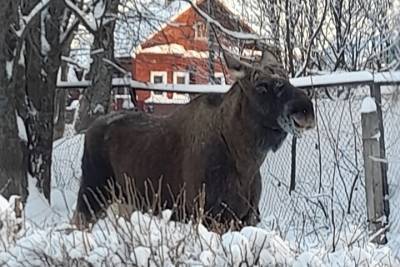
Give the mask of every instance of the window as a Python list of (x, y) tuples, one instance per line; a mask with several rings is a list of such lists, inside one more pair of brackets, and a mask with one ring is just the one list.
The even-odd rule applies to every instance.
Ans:
[[(167, 82), (167, 72), (157, 71), (151, 71), (150, 75), (150, 79), (151, 83), (158, 84), (166, 84)], [(161, 91), (153, 91), (151, 92), (155, 95), (163, 95), (163, 92)]]
[(224, 85), (225, 83), (225, 78), (223, 73), (221, 72), (217, 72), (214, 74), (215, 82), (216, 84), (220, 85)]
[(194, 25), (195, 29), (195, 39), (206, 39), (207, 37), (207, 25), (203, 22), (198, 22)]
[(186, 72), (174, 72), (173, 76), (173, 80), (174, 84), (188, 84), (189, 82), (189, 74)]
[(178, 76), (176, 82), (176, 84), (186, 84), (186, 77), (182, 76)]
[(163, 76), (159, 75), (157, 75), (153, 77), (153, 83), (158, 84), (162, 84), (163, 82)]

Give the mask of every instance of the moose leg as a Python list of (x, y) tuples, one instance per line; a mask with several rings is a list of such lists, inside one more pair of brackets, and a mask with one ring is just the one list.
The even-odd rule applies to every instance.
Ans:
[(251, 190), (249, 193), (249, 208), (248, 212), (244, 218), (242, 218), (242, 223), (243, 221), (244, 226), (253, 226), (257, 225), (260, 221), (260, 214), (259, 207), (258, 207), (261, 195), (261, 190), (262, 186), (261, 175), (259, 171), (255, 176), (252, 183)]
[(105, 212), (112, 200), (112, 193), (114, 188), (112, 176), (113, 177), (111, 168), (106, 167), (110, 165), (108, 165), (98, 157), (92, 157), (88, 156), (88, 153), (85, 149), (82, 161), (82, 174), (81, 183), (78, 195), (75, 213), (73, 217), (72, 222), (80, 226), (88, 226), (88, 223), (95, 222), (102, 212)]
[(86, 225), (91, 222), (95, 222), (97, 218), (99, 218), (102, 212), (105, 212), (109, 205), (111, 200), (109, 190), (107, 187), (99, 187), (81, 186), (78, 195), (77, 203), (73, 221), (79, 225)]

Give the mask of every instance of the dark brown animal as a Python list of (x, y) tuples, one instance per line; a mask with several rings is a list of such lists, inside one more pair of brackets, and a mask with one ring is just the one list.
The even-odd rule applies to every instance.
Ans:
[(82, 169), (83, 173), (78, 197), (76, 214), (85, 222), (89, 221), (108, 206), (111, 196), (106, 188), (108, 184), (119, 184), (115, 189), (123, 196), (128, 197), (125, 177), (133, 178), (137, 192), (146, 195), (146, 181), (150, 181), (155, 189), (161, 188), (161, 201), (167, 209), (173, 207), (175, 197), (184, 190), (186, 199), (185, 206), (187, 212), (191, 213), (199, 200), (197, 197), (204, 186), (205, 198), (205, 209), (211, 217), (218, 217), (223, 223), (238, 218), (245, 225), (253, 225), (259, 221), (258, 205), (261, 192), (260, 167), (269, 151), (276, 151), (289, 133), (297, 135), (306, 129), (314, 127), (314, 115), (312, 103), (303, 92), (293, 86), (270, 64), (253, 67), (230, 56), (226, 56), (226, 63), (237, 79), (228, 93), (221, 95), (204, 95), (194, 99), (191, 103), (180, 108), (170, 116), (161, 118), (140, 112), (125, 112), (110, 114), (96, 120), (86, 133)]

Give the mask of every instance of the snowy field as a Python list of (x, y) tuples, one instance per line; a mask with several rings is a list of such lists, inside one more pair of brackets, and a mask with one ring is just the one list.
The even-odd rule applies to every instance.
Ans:
[[(76, 230), (68, 223), (74, 209), (80, 174), (80, 162), (83, 151), (83, 135), (73, 135), (69, 130), (66, 137), (54, 143), (52, 192), (51, 207), (37, 191), (33, 179), (29, 179), (30, 193), (23, 218), (17, 219), (13, 210), (13, 202), (0, 198), (1, 235), (0, 254), (0, 266), (178, 266), (309, 266), (400, 266), (400, 192), (398, 176), (400, 172), (400, 134), (394, 125), (400, 125), (400, 104), (389, 97), (384, 99), (385, 126), (390, 188), (389, 196), (391, 211), (387, 246), (376, 246), (368, 241), (363, 174), (356, 175), (358, 170), (362, 170), (362, 159), (357, 148), (360, 144), (359, 113), (361, 98), (354, 97), (351, 103), (347, 101), (320, 101), (319, 106), (319, 146), (316, 146), (316, 132), (308, 134), (298, 141), (297, 174), (297, 189), (290, 196), (288, 192), (290, 162), (290, 137), (278, 152), (269, 156), (262, 169), (264, 180), (264, 195), (260, 206), (264, 218), (258, 227), (248, 227), (239, 232), (231, 232), (221, 235), (207, 231), (202, 225), (181, 224), (169, 221), (170, 211), (165, 211), (160, 218), (136, 212), (128, 219), (118, 218), (109, 209), (109, 217), (98, 222), (91, 232)], [(348, 191), (355, 179), (355, 189), (351, 202)], [(323, 166), (317, 165), (320, 152)]]

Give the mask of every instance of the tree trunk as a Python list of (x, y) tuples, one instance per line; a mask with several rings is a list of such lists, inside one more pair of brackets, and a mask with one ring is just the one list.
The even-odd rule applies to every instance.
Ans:
[(66, 90), (64, 89), (57, 89), (55, 95), (55, 101), (54, 120), (53, 139), (54, 141), (63, 137), (65, 128), (66, 98)]
[[(55, 105), (54, 118), (53, 141), (54, 141), (64, 136), (66, 118), (66, 113), (67, 89), (57, 89), (55, 95)], [(70, 53), (71, 47), (72, 42), (74, 37), (73, 31), (72, 29), (76, 30), (79, 24), (77, 24), (70, 29), (68, 36), (65, 36), (65, 40), (63, 40), (62, 47), (62, 56), (68, 57)], [(68, 81), (68, 75), (69, 67), (66, 61), (61, 61), (60, 69), (61, 73), (61, 77), (60, 77), (62, 81)], [(70, 10), (66, 9), (63, 11), (65, 12), (64, 17), (64, 22), (68, 22), (72, 14)], [(63, 23), (63, 32), (69, 31), (68, 27), (72, 27), (67, 23)], [(74, 3), (77, 1), (73, 1)]]
[[(54, 122), (53, 139), (54, 141), (64, 136), (66, 114), (66, 107), (67, 93), (66, 89), (56, 89), (55, 100)], [(61, 62), (61, 81), (68, 81), (68, 64), (65, 62)], [(70, 50), (69, 48), (70, 42), (67, 43), (64, 50), (62, 54), (65, 56), (68, 56)]]
[(110, 100), (112, 85), (112, 79), (113, 67), (105, 61), (114, 62), (114, 37), (115, 19), (112, 19), (118, 11), (119, 0), (106, 0), (106, 8), (108, 15), (102, 17), (103, 23), (101, 23), (98, 29), (94, 34), (94, 41), (92, 47), (92, 58), (93, 60), (89, 74), (89, 78), (92, 82), (92, 86), (86, 89), (86, 90), (81, 97), (78, 116), (75, 126), (76, 132), (80, 132), (88, 128), (91, 123), (99, 116), (103, 115), (109, 112), (110, 108)]
[(18, 135), (18, 129), (16, 117), (16, 107), (14, 91), (9, 87), (12, 76), (12, 64), (14, 63), (13, 50), (10, 46), (11, 35), (9, 30), (12, 23), (17, 21), (17, 2), (13, 0), (3, 1), (0, 11), (0, 22), (2, 26), (0, 30), (0, 56), (0, 144), (0, 193), (7, 198), (14, 194), (20, 195), (24, 202), (27, 196), (26, 175), (26, 169), (24, 165), (23, 146), (22, 141)]
[[(24, 114), (24, 122), (26, 126), (28, 138), (28, 167), (30, 175), (38, 180), (37, 187), (50, 202), (51, 169), (54, 117), (54, 104), (57, 75), (61, 62), (60, 28), (63, 12), (65, 8), (63, 0), (53, 0), (49, 4), (40, 14), (32, 18), (29, 25), (28, 33), (24, 40), (24, 56), (26, 64), (23, 68), (26, 80), (23, 93), (25, 96), (26, 101), (20, 105), (21, 110), (21, 114)], [(41, 1), (39, 0), (23, 2), (22, 14), (26, 15)]]

